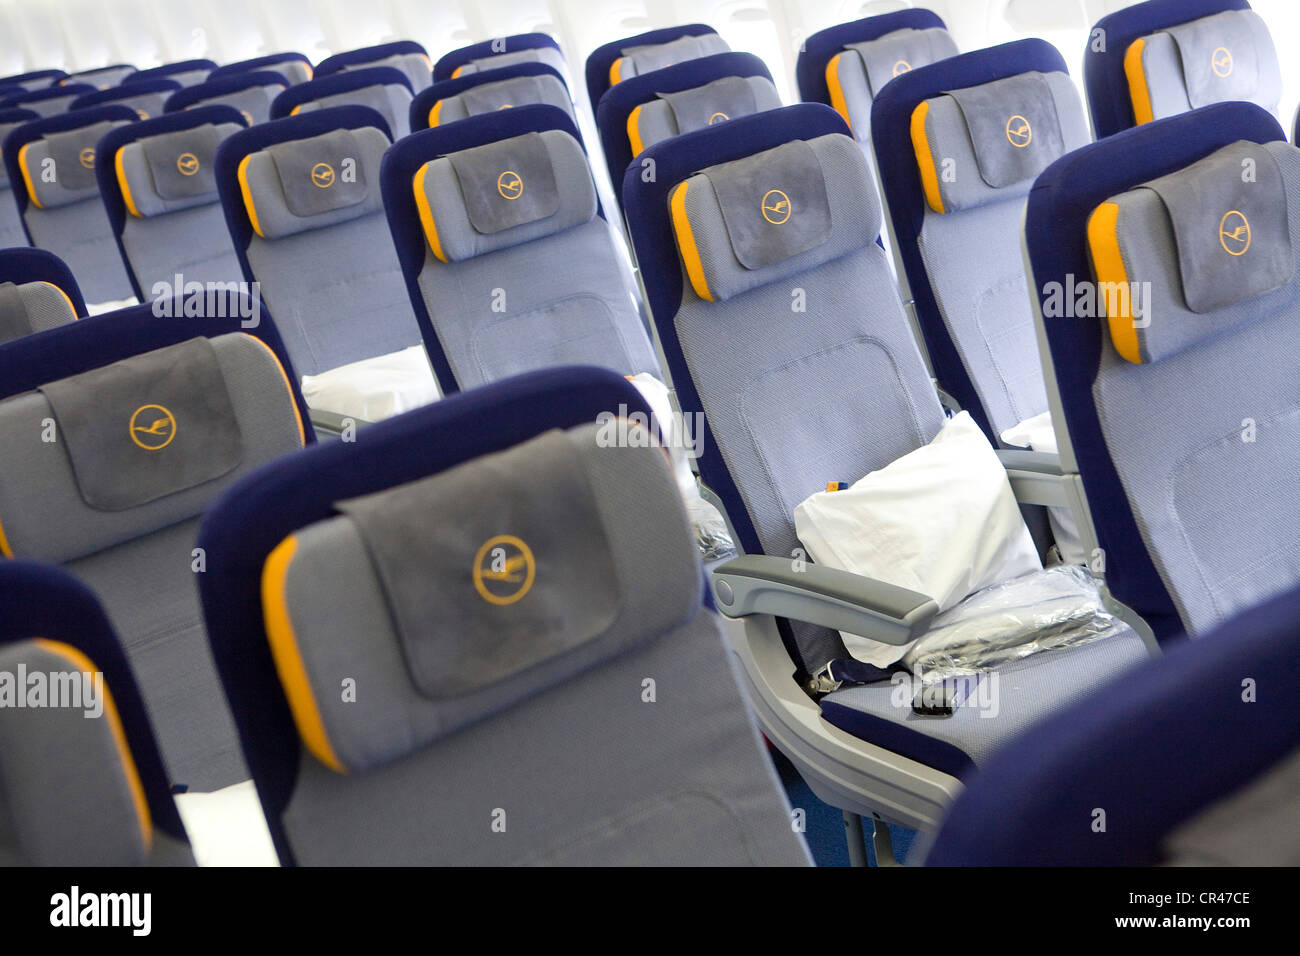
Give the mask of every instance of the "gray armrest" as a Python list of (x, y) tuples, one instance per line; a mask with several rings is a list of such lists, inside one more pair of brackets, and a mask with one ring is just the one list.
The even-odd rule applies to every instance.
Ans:
[(938, 609), (937, 603), (926, 595), (857, 574), (809, 563), (797, 572), (789, 559), (766, 555), (744, 555), (715, 568), (711, 577), (718, 609), (728, 616), (772, 615), (811, 623), (895, 645), (907, 644), (925, 632)]
[(320, 435), (331, 437), (339, 437), (350, 422), (356, 430), (372, 423), (364, 420), (342, 415), (321, 409), (309, 408), (311, 422), (315, 431)]
[(1017, 501), (1023, 504), (1069, 507), (1071, 503), (1058, 456), (1054, 454), (1016, 449), (997, 449), (996, 452), (1006, 471)]

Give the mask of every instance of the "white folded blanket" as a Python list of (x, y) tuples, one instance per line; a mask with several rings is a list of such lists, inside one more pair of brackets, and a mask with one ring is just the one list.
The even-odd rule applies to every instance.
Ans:
[(302, 376), (302, 392), (309, 407), (368, 422), (378, 421), (432, 402), (440, 397), (440, 392), (423, 346), (413, 346), (403, 350), (355, 362), (312, 376)]

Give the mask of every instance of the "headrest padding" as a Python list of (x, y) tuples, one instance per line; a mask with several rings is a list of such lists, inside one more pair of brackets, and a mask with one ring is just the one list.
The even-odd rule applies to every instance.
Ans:
[(764, 76), (724, 77), (693, 89), (670, 94), (658, 93), (656, 99), (636, 106), (630, 113), (627, 122), (629, 141), (634, 157), (650, 146), (669, 138), (742, 116), (780, 107), (780, 98), (773, 83)]
[(431, 111), (430, 126), (435, 126), (462, 118), (479, 115), (517, 106), (540, 103), (555, 106), (572, 115), (572, 105), (563, 83), (558, 77), (549, 74), (520, 76), (471, 87), (454, 96), (438, 101)]
[(37, 207), (49, 209), (98, 197), (98, 187), (94, 169), (96, 144), (108, 131), (124, 124), (120, 122), (105, 121), (72, 130), (45, 134), (42, 138), (24, 144), (19, 150), (19, 164), (30, 196)]
[(1029, 72), (948, 93), (919, 103), (912, 115), (911, 137), (928, 207), (936, 213), (949, 213), (1022, 196), (1039, 173), (1067, 151), (1086, 144), (1089, 135), (1078, 94), (1066, 73)]
[(897, 30), (869, 41), (845, 44), (845, 49), (857, 54), (869, 84), (869, 92), (874, 100), (885, 84), (898, 75), (955, 55), (959, 52), (948, 30), (936, 27), (919, 30), (912, 28)]
[[(670, 196), (671, 221), (690, 283), (696, 294), (709, 301), (722, 301), (766, 283), (795, 275), (876, 241), (881, 225), (881, 211), (861, 149), (847, 136), (831, 134), (808, 141), (794, 141), (740, 160), (707, 169), (679, 184)], [(829, 197), (835, 197), (834, 217), (830, 215)]]
[(413, 90), (420, 91), (432, 83), (432, 69), (429, 59), (425, 54), (412, 52), (398, 54), (362, 63), (346, 63), (341, 65), (340, 72), (347, 72), (384, 67), (397, 69), (409, 79)]
[(0, 698), (14, 694), (28, 695), (29, 687), (16, 684), (18, 674), (44, 676), (49, 705), (57, 687), (60, 706), (20, 707), (11, 699), (0, 706), (0, 810), (8, 824), (0, 834), (0, 859), (12, 855), (25, 866), (129, 866), (146, 864), (153, 840), (152, 823), (140, 779), (112, 698), (97, 667), (76, 648), (61, 642), (35, 638), (0, 647), (0, 674), (10, 678), (8, 692), (0, 686)]
[(690, 60), (718, 53), (730, 52), (730, 47), (716, 32), (700, 35), (688, 35), (663, 43), (628, 47), (621, 50), (622, 56), (614, 61), (611, 67), (611, 86), (632, 76), (640, 75)]
[(75, 310), (68, 296), (62, 289), (48, 282), (36, 281), (16, 285), (8, 282), (0, 283), (0, 344), (77, 320)]
[(1270, 33), (1264, 21), (1251, 9), (1225, 11), (1166, 28), (1134, 41), (1126, 52), (1124, 64), (1136, 120), (1140, 123), (1223, 101), (1251, 101), (1269, 110), (1276, 110), (1282, 91), (1280, 66)]
[(395, 136), (399, 136), (407, 128), (409, 108), (412, 97), (410, 90), (400, 83), (395, 82), (390, 84), (375, 84), (321, 97), (301, 103), (293, 109), (293, 115), (334, 107), (354, 105), (367, 106), (379, 112)]
[(348, 221), (380, 210), (382, 202), (377, 184), (380, 161), (390, 142), (383, 132), (371, 126), (352, 130), (340, 130), (300, 140), (287, 141), (247, 155), (240, 163), (238, 174), (245, 203), (254, 230), (265, 239), (274, 239)]
[[(1221, 334), (1235, 326), (1287, 305), (1294, 297), (1295, 249), (1290, 236), (1300, 182), (1300, 152), (1284, 143), (1257, 144), (1238, 141), (1177, 172), (1112, 197), (1095, 209), (1088, 223), (1088, 243), (1099, 286), (1098, 307), (1107, 317), (1112, 342), (1119, 356), (1136, 364), (1155, 362)], [(1253, 171), (1250, 181), (1242, 181), (1247, 161)]]
[(497, 69), (522, 63), (539, 62), (551, 66), (563, 76), (566, 68), (561, 51), (551, 46), (543, 46), (504, 53), (472, 60), (457, 67), (452, 74), (453, 79), (492, 69)]
[(221, 140), (241, 128), (236, 123), (215, 125), (210, 124), (141, 139), (120, 148), (115, 159), (117, 178), (128, 213), (139, 218), (147, 218), (217, 201), (217, 189), (214, 166), (215, 151)]
[(464, 150), (425, 164), (416, 174), (413, 187), (426, 238), (435, 257), (444, 262), (456, 262), (551, 235), (592, 220), (596, 213), (596, 194), (584, 153), (574, 137), (563, 131), (547, 130)]
[[(563, 432), (549, 432), (506, 451), (467, 462), (446, 472), (342, 506), (347, 514), (297, 531), (269, 556), (263, 573), (263, 604), (273, 656), (304, 744), (323, 763), (342, 773), (369, 770), (421, 750), (457, 729), (495, 714), (671, 630), (699, 608), (699, 570), (674, 480), (661, 449), (602, 440), (599, 423)], [(375, 690), (341, 706), (337, 686), (344, 675)]]
[[(203, 482), (122, 510), (106, 510), (88, 503), (83, 495), (85, 474), (79, 472), (81, 451), (73, 451), (64, 409), (55, 409), (46, 391), (34, 390), (0, 401), (0, 456), (12, 465), (0, 470), (0, 540), (11, 556), (61, 564), (194, 517), (244, 473), (304, 443), (303, 428), (285, 370), (265, 343), (245, 333), (232, 333), (210, 340), (243, 449), (236, 467)], [(104, 444), (129, 447), (143, 456), (182, 451), (182, 439), (189, 429), (183, 412), (147, 396), (123, 414), (107, 408), (107, 400), (99, 402), (100, 415), (92, 407), (82, 425)], [(133, 435), (146, 445), (162, 445), (166, 429), (156, 423), (168, 416), (134, 412), (148, 405), (164, 405), (177, 423), (172, 441), (155, 453), (136, 446)], [(187, 476), (186, 468), (177, 467), (166, 477)], [(212, 399), (194, 396), (199, 403)]]

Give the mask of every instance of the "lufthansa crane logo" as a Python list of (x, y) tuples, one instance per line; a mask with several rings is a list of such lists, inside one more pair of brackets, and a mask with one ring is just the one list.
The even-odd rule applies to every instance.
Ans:
[(909, 72), (912, 68), (909, 62), (903, 59), (899, 59), (894, 65), (892, 69), (892, 76), (896, 77), (903, 73)]
[(86, 147), (79, 152), (79, 161), (84, 168), (93, 169), (94, 167), (96, 153), (94, 147)]
[(1228, 254), (1235, 257), (1243, 255), (1250, 247), (1252, 238), (1250, 225), (1245, 215), (1238, 210), (1231, 210), (1222, 217), (1219, 226), (1219, 240), (1222, 247)]
[(1026, 148), (1032, 140), (1032, 129), (1028, 119), (1019, 114), (1014, 114), (1008, 120), (1006, 126), (1006, 135), (1009, 142), (1016, 148)]
[(186, 152), (179, 155), (176, 164), (179, 172), (185, 176), (193, 176), (199, 171), (200, 165), (198, 158), (192, 153)]
[(135, 411), (129, 422), (129, 433), (132, 441), (139, 447), (147, 451), (159, 451), (172, 442), (176, 433), (176, 422), (172, 413), (163, 406), (155, 404), (146, 404)]
[(499, 175), (497, 183), (498, 193), (507, 200), (516, 200), (522, 196), (524, 189), (524, 184), (518, 173), (512, 170), (506, 170)]
[(711, 126), (723, 121), (729, 120), (730, 117), (724, 112), (718, 111), (711, 114), (708, 120), (708, 125)]
[(311, 171), (311, 179), (314, 185), (320, 188), (328, 188), (334, 183), (335, 177), (335, 172), (333, 168), (329, 163), (321, 162), (314, 165)]
[(1216, 76), (1221, 78), (1225, 78), (1232, 74), (1234, 67), (1234, 61), (1231, 52), (1225, 47), (1220, 46), (1213, 51), (1212, 56), (1212, 69)]
[(774, 189), (764, 194), (761, 203), (763, 217), (771, 224), (779, 225), (787, 222), (791, 215), (792, 209), (789, 197), (782, 190)]
[(513, 535), (504, 534), (495, 536), (484, 542), (475, 556), (472, 575), (475, 590), (488, 603), (499, 606), (511, 605), (522, 599), (532, 587), (536, 573), (536, 564), (532, 551), (523, 540)]

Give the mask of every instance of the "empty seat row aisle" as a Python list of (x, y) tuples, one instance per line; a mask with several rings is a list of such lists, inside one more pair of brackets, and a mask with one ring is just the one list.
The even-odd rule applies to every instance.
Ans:
[[(602, 0), (546, 0), (538, 14), (482, 8), (459, 29), (356, 4), (301, 0), (356, 45), (286, 37), (278, 11), (230, 14), (250, 43), (203, 37), (152, 58), (114, 39), (87, 55), (36, 57), (33, 31), (0, 87), (0, 863), (47, 866), (757, 865), (1295, 865), (1297, 723), (1290, 714), (1300, 622), (1300, 359), (1288, 344), (1300, 297), (1300, 152), (1291, 142), (1286, 26), (1266, 0), (1092, 2), (1032, 15), (1020, 5), (868, 5), (850, 21), (824, 3), (698, 14), (703, 22), (619, 12)], [(39, 674), (76, 701), (13, 704), (9, 673)]]

